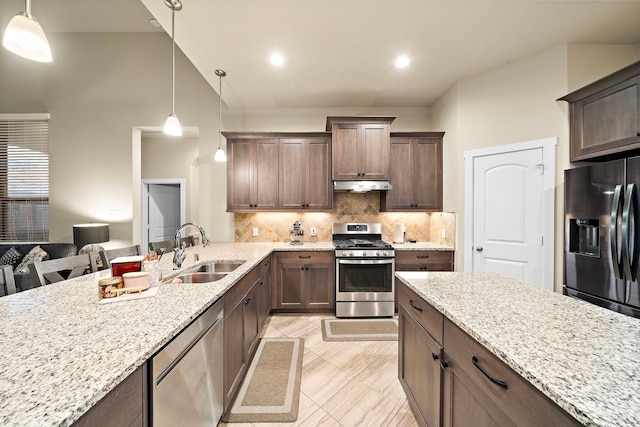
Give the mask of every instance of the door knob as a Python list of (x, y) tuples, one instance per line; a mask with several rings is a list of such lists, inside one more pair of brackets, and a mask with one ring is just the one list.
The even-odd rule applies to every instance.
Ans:
[(483, 247), (479, 246), (478, 246), (474, 249), (478, 252), (482, 252), (483, 251)]

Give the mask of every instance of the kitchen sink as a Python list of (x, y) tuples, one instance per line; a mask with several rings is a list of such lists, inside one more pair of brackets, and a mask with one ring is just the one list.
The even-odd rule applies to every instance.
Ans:
[(177, 279), (181, 279), (183, 283), (207, 283), (216, 281), (221, 279), (225, 277), (227, 273), (213, 272), (197, 272), (193, 273), (188, 273), (177, 276)]
[(227, 263), (223, 262), (211, 262), (202, 265), (198, 270), (198, 272), (211, 272), (228, 273), (233, 271), (243, 264), (245, 262), (235, 262), (231, 263), (231, 262)]

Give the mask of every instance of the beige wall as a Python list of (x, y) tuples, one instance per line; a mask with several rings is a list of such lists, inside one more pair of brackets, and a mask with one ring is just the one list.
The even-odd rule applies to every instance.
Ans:
[[(165, 33), (109, 33), (50, 34), (50, 41), (55, 50), (55, 61), (50, 64), (35, 63), (18, 57), (0, 48), (0, 113), (50, 112), (50, 241), (55, 242), (72, 242), (72, 224), (79, 222), (102, 221), (110, 223), (111, 241), (104, 247), (114, 247), (141, 241), (139, 232), (134, 233), (134, 223), (141, 220), (133, 214), (139, 212), (139, 189), (134, 184), (134, 173), (140, 174), (140, 165), (133, 165), (132, 129), (141, 126), (161, 126), (171, 110), (171, 40)], [(200, 182), (199, 207), (188, 220), (200, 222), (214, 240), (233, 240), (233, 216), (225, 212), (225, 165), (213, 163), (212, 156), (217, 145), (218, 113), (218, 96), (178, 49), (176, 55), (176, 112), (184, 126), (196, 126), (198, 130), (198, 178)], [(188, 167), (194, 159), (178, 156), (171, 159), (178, 168)]]
[(556, 158), (555, 289), (561, 291), (562, 283), (563, 204), (563, 170), (570, 167), (568, 155), (568, 109), (566, 103), (555, 100), (571, 91), (639, 59), (637, 46), (601, 46), (567, 45), (537, 54), (459, 82), (444, 95), (432, 108), (432, 127), (447, 131), (444, 138), (444, 210), (457, 213), (456, 252), (456, 270), (462, 270), (464, 263), (463, 245), (464, 241), (464, 161), (464, 151), (557, 136)]

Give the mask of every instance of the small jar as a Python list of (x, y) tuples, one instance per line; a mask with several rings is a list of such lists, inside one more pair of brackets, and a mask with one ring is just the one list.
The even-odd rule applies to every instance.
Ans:
[(123, 288), (123, 281), (122, 277), (118, 276), (116, 277), (112, 277), (101, 279), (99, 281), (99, 291), (98, 293), (99, 299), (105, 298), (109, 298), (118, 296), (117, 290)]

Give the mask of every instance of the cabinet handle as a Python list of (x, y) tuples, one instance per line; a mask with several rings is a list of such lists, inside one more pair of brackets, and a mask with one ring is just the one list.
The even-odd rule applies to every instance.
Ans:
[(411, 306), (415, 309), (420, 312), (424, 311), (423, 310), (422, 308), (414, 304), (416, 303), (412, 302), (414, 301), (410, 299), (410, 301), (409, 302)]
[(251, 298), (247, 298), (244, 302), (245, 305), (249, 304), (251, 300)]
[(477, 357), (476, 356), (472, 356), (472, 361), (475, 367), (479, 369), (490, 381), (499, 386), (505, 389), (505, 390), (509, 388), (506, 382), (499, 380), (496, 379), (489, 375), (483, 368), (479, 366)]
[(301, 255), (297, 256), (301, 259), (308, 259), (312, 257), (309, 255), (303, 256)]
[(429, 255), (418, 255), (417, 258), (420, 259), (428, 259), (429, 257)]
[(436, 361), (440, 358), (439, 357), (437, 354), (433, 353), (432, 352), (432, 357), (434, 361)]
[(448, 368), (448, 363), (443, 360), (441, 360), (440, 363), (442, 369), (444, 369)]

